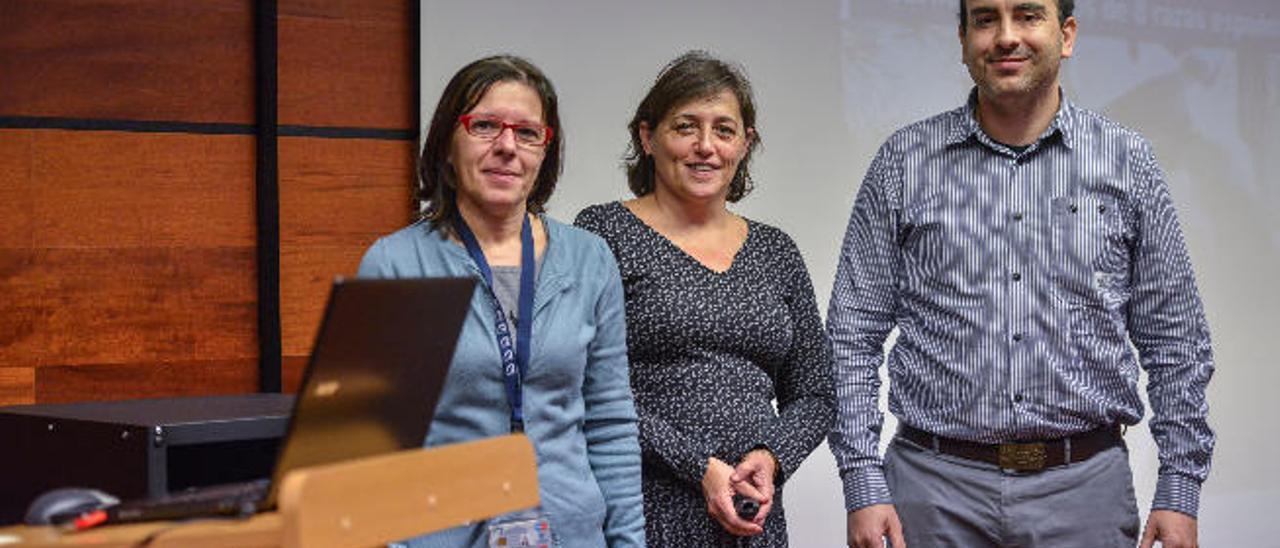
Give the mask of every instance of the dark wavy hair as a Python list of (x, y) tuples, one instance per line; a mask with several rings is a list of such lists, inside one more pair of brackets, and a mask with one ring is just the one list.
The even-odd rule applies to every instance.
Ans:
[(453, 136), (459, 117), (474, 108), (493, 85), (503, 82), (517, 82), (530, 86), (540, 97), (545, 124), (553, 129), (552, 140), (545, 146), (546, 152), (526, 204), (529, 213), (541, 213), (553, 192), (562, 168), (564, 133), (559, 120), (557, 95), (549, 79), (530, 61), (511, 55), (497, 55), (477, 60), (461, 68), (447, 84), (435, 109), (419, 159), (418, 170), (419, 179), (418, 196), (426, 205), (421, 215), (436, 228), (451, 227), (457, 215), (457, 182), (453, 167), (448, 162)]
[[(1074, 11), (1075, 0), (1055, 0), (1058, 8), (1058, 18), (1060, 26), (1065, 25), (1066, 19), (1072, 16)], [(959, 0), (959, 9), (958, 16), (960, 29), (962, 33), (967, 32), (967, 4), (966, 0)]]
[(645, 153), (640, 136), (640, 128), (642, 123), (652, 130), (674, 109), (695, 100), (712, 97), (726, 90), (732, 92), (738, 101), (744, 126), (756, 132), (730, 184), (727, 198), (728, 202), (737, 202), (752, 190), (754, 183), (749, 172), (749, 164), (754, 151), (760, 146), (760, 133), (755, 127), (756, 112), (751, 85), (741, 68), (716, 58), (704, 51), (690, 51), (680, 56), (664, 67), (638, 107), (628, 126), (631, 142), (624, 160), (630, 189), (638, 197), (652, 193), (655, 188), (655, 168), (653, 158)]

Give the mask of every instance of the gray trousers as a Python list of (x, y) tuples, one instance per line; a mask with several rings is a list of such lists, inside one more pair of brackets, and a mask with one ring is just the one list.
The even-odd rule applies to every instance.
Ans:
[(893, 441), (886, 453), (884, 466), (888, 484), (910, 548), (954, 547), (959, 548), (999, 547), (1004, 548), (1048, 547), (1053, 548), (1133, 548), (1137, 543), (1140, 526), (1127, 450), (1123, 445), (1099, 453), (1086, 461), (1032, 473), (1006, 472), (991, 464), (939, 454), (899, 438)]

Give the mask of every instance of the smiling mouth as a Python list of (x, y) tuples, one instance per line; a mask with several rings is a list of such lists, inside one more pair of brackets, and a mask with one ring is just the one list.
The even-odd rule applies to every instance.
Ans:
[(695, 172), (706, 173), (717, 171), (720, 167), (718, 166), (707, 163), (691, 163), (686, 165), (689, 169)]
[(1018, 57), (1006, 57), (994, 58), (989, 60), (990, 63), (999, 65), (1002, 64), (1015, 64), (1025, 62), (1029, 60), (1029, 57), (1023, 56)]
[(988, 66), (994, 71), (999, 74), (1011, 74), (1021, 72), (1027, 64), (1028, 58), (1003, 58), (990, 61)]

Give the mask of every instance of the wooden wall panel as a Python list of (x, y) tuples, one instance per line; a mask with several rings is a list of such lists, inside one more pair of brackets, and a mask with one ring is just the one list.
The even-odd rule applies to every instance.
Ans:
[[(35, 375), (24, 380), (39, 402), (52, 393), (61, 401), (80, 399), (113, 399), (142, 394), (158, 396), (188, 393), (169, 382), (138, 382), (138, 375), (77, 377), (64, 369), (82, 366), (135, 372), (152, 364), (183, 362), (235, 364), (238, 370), (208, 375), (199, 386), (209, 394), (244, 390), (243, 375), (256, 378), (256, 299), (253, 215), (253, 138), (248, 136), (211, 136), (41, 130), (1, 131), (7, 142), (27, 143), (25, 155), (0, 155), (0, 174), (15, 163), (26, 164), (26, 176), (0, 182), (9, 194), (28, 196), (30, 224), (28, 241), (0, 243), (0, 337), (0, 367), (35, 367)], [(69, 379), (65, 388), (50, 388), (56, 379)]]
[(285, 138), (280, 140), (281, 180), (281, 265), (282, 349), (286, 357), (302, 357), (309, 354), (333, 276), (354, 274), (364, 250), (378, 237), (402, 227), (411, 220), (412, 144), (406, 141), (300, 138)]
[[(33, 303), (19, 301), (21, 290), (15, 286), (13, 273), (31, 262), (33, 254), (29, 249), (32, 241), (32, 190), (30, 174), (32, 136), (31, 132), (0, 130), (0, 249), (9, 252), (0, 251), (0, 356), (16, 341), (29, 337), (34, 327), (38, 308)], [(0, 405), (9, 405), (34, 403), (34, 370), (28, 362), (25, 367), (6, 367), (4, 358), (0, 358)]]
[(0, 247), (25, 247), (31, 244), (33, 220), (32, 216), (33, 196), (31, 182), (31, 146), (32, 136), (30, 132), (6, 130), (0, 130), (0, 222), (4, 228), (0, 232)]
[(410, 0), (280, 0), (279, 5), (279, 120), (281, 124), (294, 125), (410, 129), (417, 105), (416, 84), (410, 79), (412, 53), (418, 46), (413, 40), (410, 22)]
[(114, 364), (40, 367), (36, 371), (35, 396), (42, 403), (59, 403), (81, 401), (130, 399), (134, 398), (218, 395), (255, 392), (257, 385), (257, 359), (242, 359), (238, 360), (209, 360), (178, 362)]
[[(0, 295), (0, 404), (246, 392), (257, 388), (255, 136), (200, 134), (223, 122), (217, 131), (247, 132), (255, 120), (254, 2), (247, 0), (173, 2), (166, 0), (0, 0), (0, 117), (106, 120), (82, 125), (87, 131), (0, 129)], [(284, 0), (278, 3), (279, 124), (356, 129), (343, 139), (282, 138), (279, 149), (283, 378), (286, 389), (296, 389), (333, 275), (354, 273), (360, 254), (377, 237), (409, 222), (413, 143), (355, 138), (370, 129), (411, 130), (417, 111), (413, 0)], [(119, 133), (125, 124), (151, 133)]]
[(356, 239), (402, 227), (412, 213), (410, 184), (414, 176), (413, 144), (406, 141), (355, 139), (281, 138), (280, 143), (280, 197), (281, 240), (292, 244), (307, 245), (348, 244)]
[(6, 264), (2, 289), (13, 298), (0, 305), (0, 315), (8, 316), (5, 322), (19, 325), (0, 341), (0, 366), (35, 366), (187, 360), (201, 358), (249, 357), (256, 355), (255, 292), (253, 277), (254, 251), (248, 248), (170, 249), (126, 248), (25, 251), (0, 251), (0, 263)]
[(159, 0), (6, 0), (0, 3), (0, 115), (202, 122), (253, 124), (253, 3), (245, 0), (202, 0), (198, 2)]
[(253, 246), (253, 138), (248, 136), (212, 136), (44, 130), (0, 130), (0, 218), (4, 219), (4, 230), (0, 232), (0, 248), (42, 247), (83, 248), (198, 246)]
[(0, 367), (0, 406), (9, 405), (30, 404), (35, 402), (34, 378), (35, 369), (30, 367), (18, 368), (8, 368)]
[(36, 131), (32, 148), (31, 168), (34, 199), (34, 244), (39, 247), (70, 247), (74, 248), (254, 246), (254, 139), (250, 136), (224, 136), (106, 132)]
[(353, 276), (364, 248), (371, 244), (376, 235), (370, 235), (345, 246), (332, 245), (320, 246), (282, 245), (281, 261), (282, 341), (282, 351), (285, 356), (307, 356), (310, 352), (332, 282), (336, 276)]
[(303, 374), (306, 366), (309, 360), (309, 354), (302, 356), (293, 356), (285, 355), (282, 359), (282, 391), (286, 393), (296, 393), (300, 387)]

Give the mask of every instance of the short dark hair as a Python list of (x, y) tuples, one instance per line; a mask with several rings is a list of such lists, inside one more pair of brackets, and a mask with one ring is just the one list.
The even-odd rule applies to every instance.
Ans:
[(655, 190), (655, 168), (653, 158), (645, 153), (640, 136), (640, 128), (642, 123), (652, 130), (674, 109), (691, 101), (711, 97), (725, 91), (731, 91), (737, 99), (745, 129), (751, 129), (754, 134), (730, 184), (727, 198), (728, 202), (737, 202), (752, 190), (754, 183), (749, 172), (749, 163), (753, 152), (760, 144), (759, 131), (755, 129), (756, 113), (751, 85), (741, 68), (716, 58), (704, 51), (690, 51), (678, 57), (664, 67), (638, 107), (628, 126), (631, 140), (625, 161), (629, 188), (637, 196), (646, 196)]
[[(1075, 2), (1074, 0), (1055, 0), (1058, 8), (1058, 18), (1060, 26), (1065, 25), (1066, 19), (1073, 15)], [(962, 33), (967, 31), (967, 4), (966, 0), (959, 0), (959, 10), (958, 15), (960, 28)]]
[(546, 153), (526, 203), (527, 211), (541, 214), (554, 189), (562, 168), (564, 132), (559, 120), (557, 95), (549, 79), (530, 61), (511, 55), (497, 55), (477, 60), (465, 66), (454, 75), (445, 88), (435, 109), (419, 159), (418, 172), (419, 177), (418, 198), (427, 204), (421, 215), (436, 228), (451, 227), (457, 215), (457, 182), (453, 167), (448, 162), (453, 136), (459, 117), (474, 108), (495, 83), (516, 82), (527, 85), (537, 93), (541, 101), (544, 123), (553, 129), (551, 142), (546, 145)]

